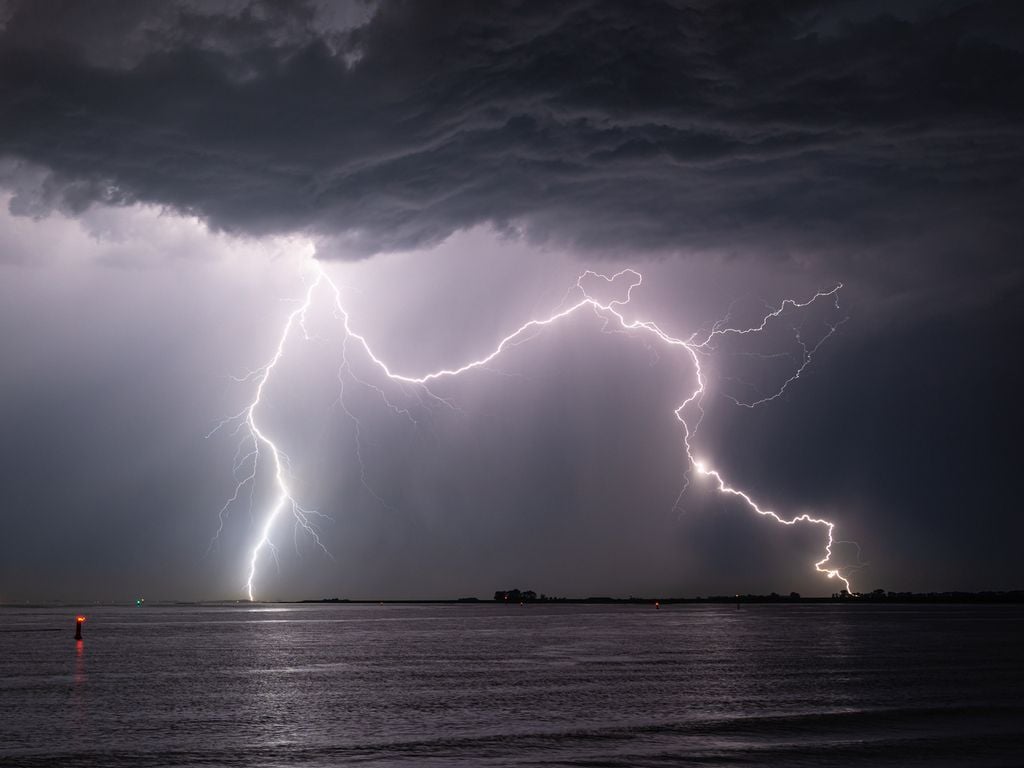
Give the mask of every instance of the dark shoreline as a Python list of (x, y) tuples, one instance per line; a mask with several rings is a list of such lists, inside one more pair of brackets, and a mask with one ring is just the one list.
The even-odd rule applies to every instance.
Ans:
[(471, 597), (454, 599), (390, 599), (380, 600), (333, 598), (279, 601), (283, 603), (316, 604), (465, 604), (473, 605), (522, 604), (618, 605), (731, 604), (818, 604), (826, 603), (857, 604), (1024, 604), (1024, 590), (1009, 591), (918, 593), (873, 593), (840, 596), (812, 597), (773, 595), (739, 595), (685, 598), (687, 597), (639, 597), (617, 598), (601, 596), (581, 598), (553, 598), (504, 601)]
[[(1024, 604), (1024, 590), (1006, 591), (910, 593), (906, 592), (875, 593), (813, 597), (778, 595), (743, 595), (699, 597), (635, 597), (619, 598), (604, 596), (595, 596), (580, 598), (546, 597), (542, 599), (502, 600), (472, 597), (437, 599), (365, 599), (331, 598), (266, 601), (251, 601), (239, 599), (187, 601), (150, 601), (148, 605), (156, 607), (190, 606), (335, 604), (340, 605), (464, 605), (487, 606), (516, 604), (529, 605), (729, 605), (783, 604), (796, 605), (828, 604), (861, 605), (941, 604), (950, 605), (997, 604)], [(127, 606), (133, 604), (125, 601), (36, 601), (20, 603), (0, 603), (0, 608), (55, 608), (81, 606)]]

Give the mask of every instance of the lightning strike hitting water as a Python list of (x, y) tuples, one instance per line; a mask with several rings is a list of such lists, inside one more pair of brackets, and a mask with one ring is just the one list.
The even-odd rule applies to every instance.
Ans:
[[(344, 307), (340, 290), (317, 261), (313, 261), (316, 272), (300, 305), (288, 315), (272, 357), (266, 364), (238, 381), (256, 381), (255, 397), (243, 411), (219, 423), (214, 431), (234, 422), (236, 431), (247, 430), (235, 458), (235, 471), (246, 465), (252, 470), (242, 478), (220, 512), (219, 535), (227, 509), (236, 502), (245, 486), (250, 484), (250, 507), (261, 451), (269, 451), (274, 472), (275, 497), (265, 516), (249, 559), (245, 585), (249, 599), (254, 600), (254, 583), (260, 558), (265, 548), (277, 557), (270, 535), (283, 511), (290, 511), (297, 530), (303, 530), (326, 552), (312, 518), (320, 513), (301, 507), (291, 491), (288, 457), (259, 425), (257, 417), (268, 380), (284, 355), (286, 344), (298, 325), (308, 339), (305, 322), (318, 290), (329, 292), (335, 316), (344, 332), (339, 380), (341, 387), (337, 402), (353, 424), (356, 440), (356, 454), (364, 487), (382, 504), (388, 505), (367, 483), (359, 442), (360, 420), (345, 404), (344, 375), (377, 393), (389, 409), (412, 420), (411, 412), (392, 403), (382, 387), (355, 376), (349, 364), (348, 345), (353, 341), (383, 376), (398, 384), (415, 386), (433, 400), (452, 405), (429, 390), (429, 383), (458, 376), (476, 369), (484, 369), (507, 349), (530, 340), (539, 331), (586, 308), (593, 311), (602, 321), (601, 331), (639, 332), (670, 348), (678, 348), (690, 357), (695, 370), (695, 387), (672, 413), (681, 426), (687, 462), (680, 499), (687, 489), (691, 466), (699, 476), (711, 478), (720, 493), (738, 498), (753, 511), (789, 527), (803, 522), (825, 528), (826, 537), (824, 556), (814, 564), (816, 571), (839, 581), (851, 592), (850, 581), (831, 562), (835, 523), (806, 513), (788, 518), (757, 504), (747, 493), (728, 484), (719, 471), (695, 456), (691, 442), (700, 425), (707, 385), (701, 357), (714, 352), (716, 341), (731, 336), (743, 336), (761, 333), (788, 309), (803, 309), (820, 300), (830, 300), (838, 310), (838, 294), (843, 285), (821, 292), (802, 302), (787, 298), (777, 307), (768, 311), (757, 324), (746, 328), (728, 327), (728, 318), (714, 324), (711, 329), (682, 338), (673, 337), (650, 320), (629, 319), (622, 313), (642, 281), (641, 274), (628, 268), (609, 276), (587, 270), (580, 275), (566, 299), (575, 291), (579, 299), (545, 317), (529, 320), (500, 340), (488, 354), (459, 366), (416, 375), (397, 372), (375, 354), (368, 340), (352, 327), (351, 317)], [(796, 331), (796, 340), (803, 352), (795, 372), (773, 392), (745, 402), (727, 395), (735, 404), (753, 409), (777, 398), (806, 370), (817, 350), (838, 328), (835, 323), (817, 343), (809, 347)], [(583, 285), (586, 280), (602, 281), (610, 285), (626, 279), (625, 299), (602, 302), (592, 296)]]

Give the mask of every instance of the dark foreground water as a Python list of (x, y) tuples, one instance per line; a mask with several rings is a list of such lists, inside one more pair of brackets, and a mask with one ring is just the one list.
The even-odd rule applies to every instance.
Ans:
[(326, 606), (90, 608), (82, 645), (72, 640), (74, 610), (0, 608), (0, 764), (20, 766), (159, 766), (505, 765), (1024, 766), (1024, 608), (1017, 606), (744, 606), (675, 606), (658, 610), (637, 606)]

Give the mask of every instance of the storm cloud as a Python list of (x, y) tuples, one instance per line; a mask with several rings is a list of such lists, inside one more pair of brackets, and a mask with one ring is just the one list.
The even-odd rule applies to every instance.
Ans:
[(0, 153), (38, 169), (10, 204), (15, 212), (39, 216), (51, 207), (77, 212), (92, 204), (154, 203), (199, 216), (216, 228), (256, 235), (298, 231), (321, 236), (321, 256), (350, 256), (433, 245), (457, 230), (480, 224), (592, 251), (744, 250), (781, 258), (843, 246), (844, 254), (911, 242), (971, 244), (983, 261), (1022, 234), (1016, 210), (1024, 165), (1024, 52), (1019, 3), (864, 4), (752, 3), (478, 3), (354, 5), (328, 19), (324, 8), (303, 4), (29, 4), (10, 5), (0, 47)]

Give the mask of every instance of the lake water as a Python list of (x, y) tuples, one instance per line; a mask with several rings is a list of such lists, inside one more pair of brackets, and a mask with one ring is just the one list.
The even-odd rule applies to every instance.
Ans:
[(483, 605), (366, 606), (360, 605), (88, 608), (83, 643), (72, 640), (75, 610), (0, 608), (0, 764), (15, 766), (162, 766), (505, 765), (1024, 766), (1024, 606), (882, 606), (860, 605), (726, 606), (515, 606)]

